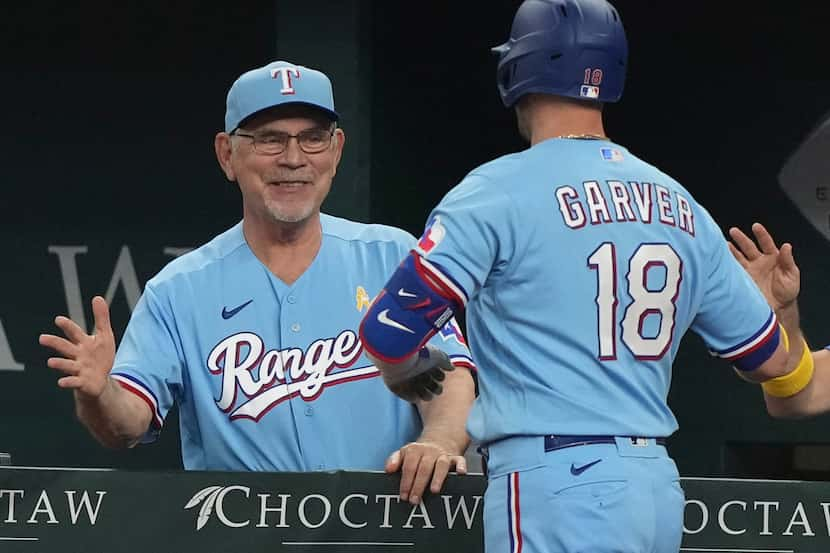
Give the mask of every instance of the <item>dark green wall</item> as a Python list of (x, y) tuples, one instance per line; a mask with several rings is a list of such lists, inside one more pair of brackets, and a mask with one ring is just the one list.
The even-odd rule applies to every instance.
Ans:
[(346, 135), (346, 144), (336, 180), (323, 209), (343, 217), (366, 222), (370, 220), (370, 180), (372, 137), (370, 123), (372, 100), (371, 32), (370, 3), (366, 1), (345, 2), (333, 0), (312, 3), (302, 0), (280, 0), (276, 5), (276, 57), (325, 70), (334, 85), (335, 105), (341, 118), (339, 123)]
[[(245, 69), (268, 62), (273, 52), (274, 8), (266, 3), (261, 10), (230, 11), (187, 0), (173, 4), (84, 2), (82, 8), (57, 2), (16, 3), (5, 7), (0, 22), (0, 46), (5, 132), (0, 133), (4, 197), (0, 202), (0, 246), (5, 264), (0, 276), (0, 316), (8, 341), (0, 349), (10, 348), (15, 360), (26, 368), (21, 372), (0, 371), (0, 451), (11, 451), (15, 464), (147, 467), (180, 466), (176, 421), (170, 421), (158, 445), (119, 454), (102, 449), (74, 419), (71, 395), (55, 386), (57, 374), (46, 367), (47, 352), (37, 345), (38, 333), (54, 330), (53, 315), (67, 313), (68, 305), (58, 257), (49, 250), (55, 247), (86, 248), (74, 258), (87, 324), (91, 323), (90, 298), (106, 292), (122, 247), (128, 247), (135, 280), (141, 285), (171, 259), (164, 249), (195, 246), (236, 222), (241, 215), (239, 192), (222, 176), (213, 154), (213, 137), (223, 126), (225, 94), (232, 81)], [(120, 336), (131, 310), (123, 287), (117, 288), (112, 304), (114, 326)]]

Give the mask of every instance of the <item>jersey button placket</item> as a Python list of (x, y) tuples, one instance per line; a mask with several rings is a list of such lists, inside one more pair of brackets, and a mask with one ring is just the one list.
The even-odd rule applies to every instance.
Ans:
[[(285, 338), (283, 348), (298, 348), (304, 350), (304, 356), (300, 366), (292, 366), (291, 370), (286, 372), (286, 381), (290, 374), (295, 374), (291, 381), (301, 380), (308, 376), (304, 373), (305, 357), (308, 353), (308, 343), (315, 338), (308, 334), (316, 332), (314, 323), (307, 320), (303, 308), (299, 305), (303, 290), (296, 291), (291, 290), (283, 297), (281, 315), (281, 325)], [(326, 468), (324, 461), (325, 457), (315, 437), (319, 431), (315, 426), (324, 422), (318, 419), (315, 406), (300, 394), (291, 397), (289, 400), (293, 406), (294, 422), (301, 447), (305, 453), (306, 458), (305, 462), (308, 470), (322, 470)]]

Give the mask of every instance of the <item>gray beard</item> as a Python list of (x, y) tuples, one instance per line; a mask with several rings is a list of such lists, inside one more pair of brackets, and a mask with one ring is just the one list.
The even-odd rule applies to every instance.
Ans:
[(313, 205), (305, 209), (291, 213), (284, 212), (278, 205), (266, 204), (267, 211), (275, 222), (286, 223), (298, 223), (308, 219), (314, 211)]

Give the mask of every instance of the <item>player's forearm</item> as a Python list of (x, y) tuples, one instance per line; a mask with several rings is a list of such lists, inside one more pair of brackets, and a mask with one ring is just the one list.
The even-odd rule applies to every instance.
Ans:
[(786, 339), (788, 343), (788, 350), (785, 364), (782, 374), (789, 374), (797, 367), (808, 346), (801, 330), (798, 306), (797, 302), (793, 301), (787, 307), (776, 309), (776, 316), (779, 323), (786, 333)]
[(429, 401), (418, 402), (418, 407), (424, 423), (423, 431), (419, 441), (425, 441), (439, 443), (450, 453), (462, 456), (470, 442), (466, 429), (467, 418), (474, 399), (475, 388), (472, 376), (466, 368), (458, 368), (454, 371), (446, 373), (446, 378), (443, 387), (443, 393)]
[(149, 427), (152, 415), (147, 405), (141, 400), (118, 385), (113, 379), (109, 378), (104, 392), (96, 398), (90, 398), (75, 392), (76, 413), (79, 419), (102, 445), (112, 448), (120, 449), (134, 446)]
[(830, 350), (820, 350), (811, 353), (814, 364), (813, 377), (805, 388), (796, 394), (788, 397), (780, 397), (764, 394), (768, 412), (776, 418), (802, 418), (816, 415), (830, 411)]
[(800, 328), (799, 313), (797, 302), (793, 301), (788, 306), (775, 310), (779, 322), (786, 332), (789, 343), (789, 349), (786, 365), (786, 375), (795, 370), (799, 363), (812, 359), (813, 369), (812, 376), (805, 386), (795, 394), (783, 396), (775, 394), (770, 394), (768, 389), (764, 388), (764, 396), (768, 411), (772, 416), (780, 418), (795, 418), (811, 416), (830, 409), (829, 397), (827, 391), (830, 384), (830, 371), (821, 366), (829, 362), (822, 352), (811, 353)]
[(800, 325), (800, 316), (797, 301), (793, 301), (787, 307), (776, 309), (776, 316), (779, 322), (787, 333), (790, 343), (790, 349), (792, 353), (799, 348), (792, 347), (799, 343), (803, 343), (804, 339)]

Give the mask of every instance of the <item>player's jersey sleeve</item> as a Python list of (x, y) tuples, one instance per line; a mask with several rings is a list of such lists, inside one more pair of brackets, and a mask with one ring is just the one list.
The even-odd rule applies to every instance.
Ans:
[[(454, 365), (464, 367), (475, 370), (475, 365), (473, 361), (467, 344), (465, 338), (459, 325), (453, 316), (429, 341), (429, 343), (447, 353)], [(405, 239), (399, 242), (399, 256), (404, 257), (410, 255), (411, 250), (416, 247), (416, 239), (410, 233), (405, 233)]]
[(515, 233), (516, 208), (514, 204), (497, 183), (483, 175), (471, 173), (456, 187), (450, 191), (430, 215), (424, 233), (418, 242), (415, 252), (428, 262), (424, 264), (428, 271), (434, 269), (439, 273), (435, 277), (445, 276), (449, 279), (448, 286), (460, 288), (460, 303), (464, 304), (483, 287), (487, 285), (489, 279), (499, 275), (507, 270), (509, 260), (514, 257), (517, 240)]
[(701, 208), (704, 234), (699, 237), (711, 246), (707, 259), (709, 263), (703, 267), (701, 277), (705, 283), (705, 292), (699, 309), (691, 328), (703, 338), (713, 355), (735, 362), (752, 356), (752, 366), (739, 368), (756, 368), (773, 353), (778, 342), (778, 326), (776, 318), (761, 292), (751, 278), (733, 257), (722, 233), (710, 215)]
[(177, 339), (178, 334), (169, 304), (165, 304), (149, 283), (134, 310), (117, 352), (111, 376), (124, 388), (133, 393), (148, 404), (153, 414), (151, 426), (142, 441), (147, 442), (155, 440), (176, 397), (180, 397), (182, 386), (182, 359), (181, 348)]

